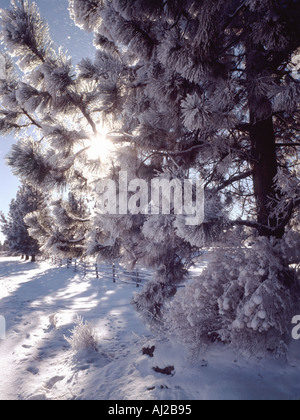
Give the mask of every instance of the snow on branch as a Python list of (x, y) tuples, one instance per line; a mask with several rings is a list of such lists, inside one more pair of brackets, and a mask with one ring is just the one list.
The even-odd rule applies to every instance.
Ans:
[(69, 8), (70, 16), (74, 23), (82, 29), (88, 31), (92, 31), (97, 28), (100, 23), (101, 19), (99, 13), (99, 9), (101, 8), (103, 1), (101, 0), (69, 0)]
[(225, 181), (220, 185), (216, 188), (216, 191), (219, 191), (233, 184), (234, 183), (250, 177), (253, 175), (253, 171), (251, 170), (249, 171), (248, 171), (239, 175), (232, 177)]
[(37, 63), (43, 63), (47, 55), (51, 53), (52, 49), (52, 42), (49, 33), (49, 28), (45, 21), (41, 18), (39, 11), (35, 3), (31, 3), (27, 0), (21, 2), (13, 1), (11, 9), (1, 9), (1, 22), (3, 39), (8, 48), (10, 53), (14, 56), (19, 57), (19, 67), (28, 73)]

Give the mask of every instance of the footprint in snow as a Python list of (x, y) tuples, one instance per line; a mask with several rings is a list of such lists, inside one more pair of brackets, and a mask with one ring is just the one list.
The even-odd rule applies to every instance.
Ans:
[(57, 382), (59, 382), (63, 380), (64, 380), (65, 377), (63, 376), (56, 376), (47, 381), (45, 385), (44, 386), (46, 389), (51, 390)]
[(26, 369), (28, 372), (34, 375), (37, 375), (39, 373), (39, 369), (35, 367), (30, 367)]
[(47, 398), (45, 394), (36, 394), (38, 395), (34, 395), (28, 398), (27, 400), (47, 400)]
[(21, 346), (26, 349), (29, 349), (33, 346), (29, 345), (28, 345), (25, 344)]

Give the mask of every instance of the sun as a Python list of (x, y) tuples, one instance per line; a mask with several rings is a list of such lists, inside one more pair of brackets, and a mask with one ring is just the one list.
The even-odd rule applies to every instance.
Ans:
[(98, 134), (90, 138), (88, 145), (89, 149), (87, 151), (87, 155), (90, 160), (94, 160), (99, 159), (104, 163), (110, 161), (113, 157), (115, 150), (115, 146), (112, 141), (109, 140), (108, 136), (108, 132), (102, 129)]

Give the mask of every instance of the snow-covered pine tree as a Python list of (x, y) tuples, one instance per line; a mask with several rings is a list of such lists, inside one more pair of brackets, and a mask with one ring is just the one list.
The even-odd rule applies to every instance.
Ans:
[(29, 235), (28, 226), (25, 221), (26, 215), (38, 210), (44, 204), (44, 196), (40, 191), (28, 184), (25, 184), (19, 188), (16, 198), (11, 201), (9, 212), (7, 218), (1, 213), (2, 232), (5, 235), (11, 251), (26, 256), (27, 261), (31, 255), (31, 261), (34, 262), (36, 257), (40, 252), (39, 246), (37, 241)]
[(295, 271), (287, 268), (289, 261), (282, 255), (282, 247), (286, 252), (287, 246), (280, 247), (277, 240), (261, 237), (250, 247), (241, 246), (218, 248), (211, 252), (209, 266), (203, 270), (202, 275), (196, 278), (183, 289), (178, 292), (172, 302), (165, 306), (164, 320), (168, 328), (168, 334), (176, 336), (186, 346), (193, 356), (199, 355), (213, 342), (220, 342), (229, 344), (240, 353), (247, 356), (285, 358), (287, 350), (287, 345), (291, 339), (291, 321), (299, 309), (299, 283), (295, 276)]
[(8, 243), (7, 241), (4, 241), (3, 245), (1, 242), (0, 247), (0, 252), (4, 253), (9, 252), (9, 248)]
[(49, 255), (57, 255), (61, 257), (74, 258), (80, 258), (86, 254), (85, 241), (89, 219), (89, 213), (86, 206), (82, 199), (77, 200), (73, 193), (69, 193), (68, 200), (60, 199), (53, 202), (38, 209), (38, 210), (27, 215), (25, 219), (30, 235), (38, 241), (42, 251)]
[[(10, 10), (1, 10), (1, 38), (4, 49), (1, 55), (0, 90), (0, 129), (2, 134), (13, 134), (18, 140), (13, 146), (7, 162), (12, 166), (14, 173), (23, 180), (48, 192), (49, 196), (45, 207), (26, 217), (33, 236), (37, 238), (46, 253), (61, 251), (71, 252), (69, 248), (76, 249), (76, 256), (83, 253), (83, 227), (87, 209), (83, 210), (83, 202), (89, 194), (87, 174), (91, 177), (91, 172), (100, 164), (99, 160), (87, 159), (86, 153), (98, 134), (97, 125), (100, 121), (100, 116), (97, 86), (93, 80), (88, 81), (79, 76), (69, 57), (65, 56), (60, 48), (56, 48), (50, 38), (48, 24), (41, 18), (37, 5), (26, 0), (12, 2)], [(65, 197), (66, 191), (71, 191), (68, 201)]]

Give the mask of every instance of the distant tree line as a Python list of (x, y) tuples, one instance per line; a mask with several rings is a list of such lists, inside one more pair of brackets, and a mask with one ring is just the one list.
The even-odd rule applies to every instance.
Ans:
[(8, 250), (14, 253), (17, 253), (27, 260), (31, 257), (31, 261), (34, 262), (37, 256), (40, 252), (39, 246), (37, 240), (31, 237), (28, 232), (28, 227), (26, 224), (24, 219), (27, 214), (36, 211), (43, 202), (43, 194), (35, 188), (28, 184), (25, 184), (19, 188), (16, 198), (11, 201), (7, 217), (2, 213), (0, 215), (1, 229), (6, 238), (5, 244), (2, 246), (1, 250)]
[(9, 251), (9, 249), (8, 242), (6, 241), (2, 242), (4, 243), (0, 242), (0, 252), (5, 252)]

